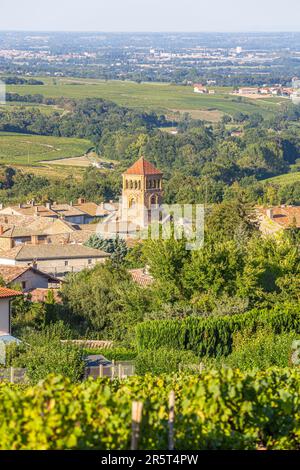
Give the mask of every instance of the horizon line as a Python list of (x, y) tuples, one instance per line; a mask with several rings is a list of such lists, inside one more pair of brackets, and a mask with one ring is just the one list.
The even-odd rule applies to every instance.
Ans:
[(285, 34), (283, 33), (300, 34), (300, 30), (286, 30), (282, 29), (266, 30), (262, 29), (256, 30), (251, 29), (247, 30), (208, 30), (196, 31), (174, 30), (162, 30), (158, 31), (152, 30), (142, 30), (138, 31), (132, 30), (125, 31), (119, 30), (89, 30), (57, 29), (45, 29), (41, 30), (33, 29), (0, 29), (0, 33), (8, 33), (21, 32), (28, 33), (32, 32), (37, 33), (79, 33), (114, 34), (221, 34), (252, 34), (263, 33), (267, 34), (278, 33)]

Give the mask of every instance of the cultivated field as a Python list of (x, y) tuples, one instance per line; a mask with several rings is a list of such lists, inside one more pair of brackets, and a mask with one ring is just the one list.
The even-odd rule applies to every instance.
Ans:
[(49, 161), (46, 160), (39, 163), (43, 164), (53, 165), (64, 166), (83, 167), (87, 167), (91, 166), (91, 159), (85, 155), (81, 155), (83, 156), (69, 158), (57, 159)]
[(216, 121), (216, 111), (220, 116), (224, 113), (233, 114), (240, 111), (248, 114), (259, 112), (266, 116), (271, 115), (279, 109), (281, 104), (288, 100), (269, 98), (257, 100), (243, 98), (241, 102), (239, 97), (230, 95), (232, 88), (228, 87), (227, 92), (225, 88), (216, 88), (216, 93), (212, 95), (204, 95), (193, 93), (193, 86), (184, 86), (162, 83), (144, 83), (138, 84), (133, 82), (123, 81), (82, 80), (59, 78), (61, 79), (43, 78), (45, 85), (21, 85), (17, 86), (13, 85), (7, 87), (7, 91), (22, 94), (42, 94), (47, 97), (63, 97), (79, 99), (86, 98), (101, 98), (113, 101), (120, 105), (148, 110), (154, 110), (158, 112), (185, 112), (206, 111), (206, 119), (210, 117), (207, 112), (213, 112), (212, 121)]
[(300, 182), (300, 172), (293, 172), (291, 173), (283, 174), (275, 177), (269, 178), (263, 181), (266, 183), (272, 183), (277, 184), (281, 186), (288, 184), (291, 184), (296, 182)]
[(24, 107), (28, 110), (38, 110), (42, 113), (48, 115), (54, 113), (52, 112), (57, 112), (57, 113), (61, 114), (65, 111), (63, 109), (53, 105), (47, 105), (30, 103), (16, 102), (8, 102), (4, 105), (0, 105), (0, 111), (12, 111), (16, 110), (21, 108), (19, 107)]
[(88, 140), (83, 139), (41, 136), (34, 135), (0, 132), (0, 163), (5, 164), (34, 165), (41, 161), (59, 159), (63, 158), (81, 156), (90, 148), (91, 144)]

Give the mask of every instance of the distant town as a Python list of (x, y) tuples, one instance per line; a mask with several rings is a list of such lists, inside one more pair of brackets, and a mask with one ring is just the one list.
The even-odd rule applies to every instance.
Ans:
[(65, 33), (45, 33), (1, 32), (0, 37), (0, 70), (5, 73), (21, 74), (29, 76), (50, 75), (55, 77), (70, 76), (109, 79), (122, 79), (138, 81), (163, 81), (179, 83), (194, 82), (198, 80), (214, 80), (218, 86), (242, 84), (248, 85), (256, 81), (258, 85), (280, 83), (284, 86), (288, 86), (291, 77), (299, 75), (300, 45), (300, 33), (237, 33), (233, 34), (191, 33), (159, 33), (155, 34), (129, 33), (83, 33), (79, 34)]

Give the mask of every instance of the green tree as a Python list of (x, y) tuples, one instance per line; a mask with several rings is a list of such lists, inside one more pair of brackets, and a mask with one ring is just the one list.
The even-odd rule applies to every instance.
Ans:
[(128, 253), (128, 249), (125, 240), (117, 236), (116, 238), (110, 239), (106, 239), (102, 238), (100, 234), (93, 234), (85, 244), (86, 246), (97, 249), (105, 251), (107, 253), (111, 254), (111, 260), (115, 265), (119, 265), (123, 263)]

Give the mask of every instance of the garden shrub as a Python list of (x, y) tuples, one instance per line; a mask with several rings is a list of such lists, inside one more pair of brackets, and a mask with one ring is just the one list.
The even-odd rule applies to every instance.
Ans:
[(135, 360), (135, 367), (136, 373), (142, 375), (147, 373), (160, 374), (176, 372), (179, 370), (180, 365), (199, 364), (199, 359), (190, 351), (171, 350), (166, 348), (161, 348), (157, 350), (151, 350), (145, 351), (140, 353)]
[(115, 347), (111, 348), (107, 348), (93, 349), (84, 348), (83, 351), (85, 355), (92, 355), (97, 354), (102, 355), (107, 359), (111, 361), (113, 360), (118, 361), (131, 361), (135, 359), (137, 355), (137, 351), (133, 349), (128, 349), (124, 347)]
[(82, 348), (75, 346), (72, 343), (60, 341), (63, 339), (69, 339), (69, 330), (60, 322), (49, 326), (42, 331), (30, 333), (24, 337), (23, 342), (15, 349), (14, 357), (10, 359), (10, 366), (26, 368), (26, 374), (31, 383), (36, 383), (52, 373), (60, 374), (75, 382), (82, 379), (84, 372), (84, 356)]
[(237, 368), (243, 370), (256, 369), (263, 370), (269, 367), (275, 366), (280, 367), (287, 367), (291, 364), (292, 344), (295, 339), (297, 339), (297, 335), (293, 332), (280, 334), (276, 335), (267, 328), (259, 330), (252, 335), (246, 330), (237, 333), (233, 341), (233, 352), (225, 358), (221, 358), (220, 362), (225, 364), (230, 367)]
[(287, 305), (283, 308), (277, 306), (272, 310), (263, 310), (255, 309), (246, 313), (230, 316), (208, 317), (210, 318), (192, 316), (179, 320), (160, 320), (146, 321), (138, 324), (136, 328), (136, 341), (138, 350), (141, 351), (166, 347), (170, 349), (191, 350), (200, 357), (205, 356), (218, 357), (230, 354), (232, 350), (233, 338), (236, 333), (247, 328), (249, 332), (254, 333), (257, 329), (267, 326), (276, 334), (294, 331), (300, 334), (300, 312), (299, 305)]

